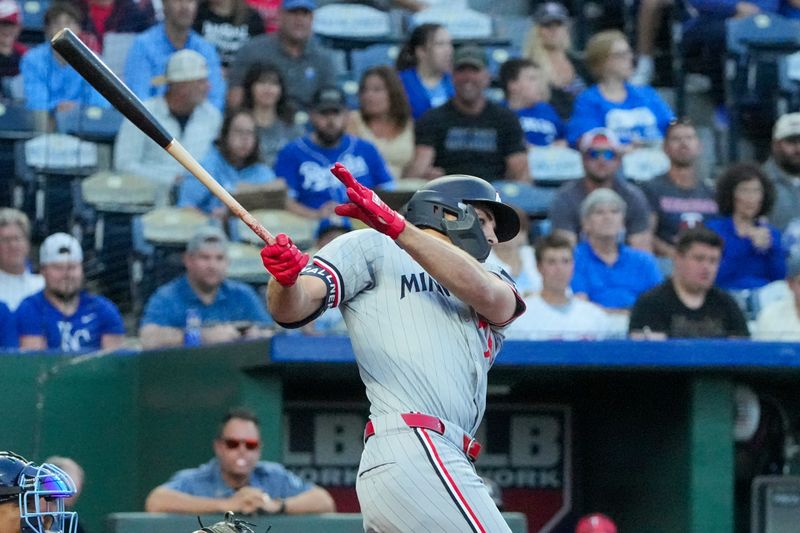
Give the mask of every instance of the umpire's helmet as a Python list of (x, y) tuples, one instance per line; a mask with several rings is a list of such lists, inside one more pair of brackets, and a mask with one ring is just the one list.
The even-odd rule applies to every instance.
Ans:
[(19, 508), (21, 533), (75, 533), (77, 526), (77, 514), (64, 510), (64, 500), (75, 494), (76, 489), (73, 481), (64, 471), (51, 464), (45, 463), (38, 466), (11, 452), (0, 451), (0, 505), (15, 501)]
[[(466, 175), (448, 175), (431, 181), (414, 194), (402, 210), (406, 220), (417, 227), (430, 228), (444, 233), (457, 245), (481, 261), (488, 256), (490, 248), (483, 234), (473, 205), (492, 211), (496, 224), (495, 234), (500, 242), (511, 240), (520, 230), (520, 221), (515, 210), (501, 201), (499, 195), (490, 183), (478, 177)], [(456, 220), (445, 220), (445, 212), (455, 216)]]

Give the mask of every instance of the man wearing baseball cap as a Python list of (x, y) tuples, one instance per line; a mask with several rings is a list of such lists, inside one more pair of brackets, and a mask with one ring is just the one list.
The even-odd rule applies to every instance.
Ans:
[(771, 157), (763, 164), (763, 170), (774, 183), (776, 191), (775, 202), (771, 211), (768, 216), (771, 223), (783, 232), (793, 218), (800, 217), (800, 113), (796, 112), (783, 115), (776, 121), (773, 130), (771, 150)]
[[(207, 60), (195, 50), (183, 49), (172, 54), (167, 63), (165, 74), (166, 90), (165, 94), (146, 100), (144, 105), (166, 129), (172, 135), (198, 160), (202, 160), (209, 150), (221, 127), (222, 119), (220, 111), (208, 100), (209, 88)], [(114, 165), (116, 170), (147, 178), (156, 183), (161, 188), (156, 200), (166, 202), (168, 191), (184, 173), (185, 169), (177, 161), (130, 122), (124, 119), (116, 139), (114, 147)]]
[(517, 117), (513, 112), (495, 103), (488, 101), (484, 93), (490, 82), (485, 51), (477, 45), (467, 44), (457, 49), (454, 54), (452, 75), (455, 95), (442, 106), (429, 110), (416, 122), (415, 131), (416, 144), (414, 157), (406, 172), (406, 177), (426, 178), (430, 179), (449, 174), (475, 175), (489, 181), (506, 179), (525, 182), (531, 181), (523, 132)]
[(121, 347), (125, 332), (122, 318), (116, 306), (106, 298), (83, 290), (83, 253), (80, 245), (74, 237), (65, 233), (54, 233), (42, 243), (39, 255), (40, 269), (45, 281), (44, 289), (22, 301), (17, 311), (17, 324), (21, 350), (59, 350), (63, 352), (80, 352), (90, 350), (112, 350)]
[(580, 204), (593, 191), (600, 188), (611, 188), (622, 197), (626, 204), (625, 227), (628, 242), (632, 247), (648, 251), (652, 249), (652, 232), (650, 228), (650, 208), (646, 198), (640, 188), (618, 177), (618, 173), (621, 163), (621, 145), (614, 132), (606, 128), (595, 128), (585, 133), (581, 138), (578, 146), (581, 153), (585, 174), (584, 178), (568, 182), (560, 187), (550, 206), (549, 215), (553, 229), (570, 239), (573, 243), (577, 242), (581, 227)]
[(222, 73), (221, 61), (215, 47), (192, 29), (198, 9), (198, 0), (162, 0), (164, 20), (136, 36), (128, 52), (124, 69), (124, 81), (133, 92), (142, 100), (165, 94), (165, 90), (163, 82), (168, 60), (174, 53), (183, 50), (192, 50), (202, 55), (207, 63), (208, 80), (210, 86), (208, 99), (220, 111), (224, 109), (226, 89), (226, 83)]
[(244, 96), (242, 86), (245, 74), (252, 65), (262, 62), (267, 58), (280, 72), (284, 81), (287, 95), (299, 109), (307, 109), (311, 104), (313, 95), (321, 88), (335, 85), (338, 73), (331, 52), (313, 41), (312, 36), (313, 13), (317, 6), (315, 0), (284, 0), (278, 13), (279, 27), (277, 32), (258, 36), (252, 39), (238, 51), (230, 68), (229, 79), (231, 86), (228, 97), (229, 105), (234, 107), (240, 105)]
[(315, 93), (311, 102), (310, 121), (312, 132), (287, 144), (279, 151), (274, 168), (276, 176), (284, 178), (288, 187), (287, 210), (301, 216), (317, 220), (331, 216), (336, 205), (347, 201), (345, 189), (329, 169), (337, 162), (345, 164), (359, 182), (370, 188), (392, 186), (393, 180), (384, 160), (373, 144), (345, 132), (348, 113), (344, 94), (337, 87), (322, 87)]

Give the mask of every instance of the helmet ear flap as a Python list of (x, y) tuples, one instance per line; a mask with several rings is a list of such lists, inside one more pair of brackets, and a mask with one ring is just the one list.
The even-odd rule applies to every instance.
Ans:
[(447, 234), (455, 245), (459, 247), (477, 259), (482, 262), (487, 258), (491, 250), (491, 248), (480, 227), (480, 221), (474, 206), (466, 204), (461, 204), (464, 205), (462, 216), (454, 220), (442, 220)]

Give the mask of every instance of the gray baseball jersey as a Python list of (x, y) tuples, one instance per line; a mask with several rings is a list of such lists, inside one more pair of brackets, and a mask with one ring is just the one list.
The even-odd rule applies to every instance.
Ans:
[[(465, 518), (472, 531), (503, 531), (507, 527), (463, 450), (463, 435), (476, 432), (485, 410), (487, 374), (503, 342), (503, 329), (509, 324), (490, 324), (426, 273), (412, 257), (388, 237), (368, 228), (343, 235), (322, 248), (301, 274), (319, 277), (325, 282), (329, 292), (325, 304), (308, 321), (322, 314), (326, 308), (338, 307), (344, 317), (370, 404), (370, 417), (377, 431), (366, 443), (356, 484), (367, 531), (414, 531), (422, 523), (429, 529), (435, 523), (444, 531), (465, 531)], [(444, 422), (446, 435), (404, 425), (398, 414), (414, 412), (435, 416)], [(484, 267), (514, 287), (512, 279), (496, 264)], [(520, 297), (516, 316), (525, 309)]]

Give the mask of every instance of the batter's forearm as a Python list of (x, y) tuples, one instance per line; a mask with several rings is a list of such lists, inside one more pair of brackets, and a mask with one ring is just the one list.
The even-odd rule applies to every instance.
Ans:
[(398, 237), (396, 242), (405, 250), (435, 279), (462, 301), (472, 307), (480, 315), (495, 323), (502, 323), (511, 318), (516, 308), (516, 299), (509, 285), (484, 269), (478, 261), (466, 252), (448, 242), (427, 233), (408, 223), (404, 230)]
[(289, 324), (299, 322), (308, 317), (320, 308), (327, 293), (324, 283), (317, 278), (309, 276), (300, 276), (295, 284), (287, 287), (280, 284), (275, 279), (271, 279), (268, 285), (267, 296), (267, 305), (272, 316), (278, 323)]

